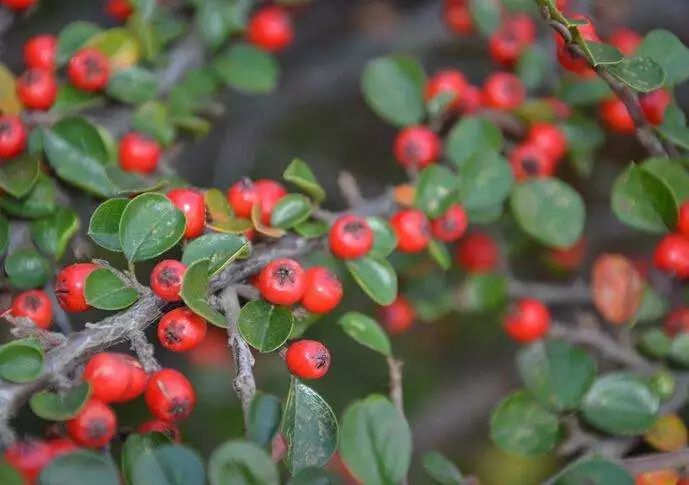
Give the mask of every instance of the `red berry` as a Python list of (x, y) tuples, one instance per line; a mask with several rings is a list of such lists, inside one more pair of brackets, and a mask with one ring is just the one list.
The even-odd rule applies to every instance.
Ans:
[(261, 205), (261, 219), (264, 224), (269, 224), (271, 219), (272, 212), (275, 204), (288, 193), (282, 185), (275, 181), (267, 179), (260, 179), (255, 182), (255, 186), (258, 194), (258, 201)]
[(257, 186), (249, 178), (245, 177), (231, 185), (227, 192), (227, 199), (236, 216), (243, 218), (249, 218), (251, 215), (251, 210), (253, 206), (259, 199)]
[(374, 234), (365, 218), (351, 214), (341, 216), (337, 219), (331, 228), (329, 234), (329, 244), (332, 254), (341, 259), (356, 259), (366, 255), (372, 249), (374, 242)]
[(162, 369), (151, 376), (148, 382), (145, 393), (145, 400), (153, 415), (159, 419), (165, 421), (175, 421), (186, 418), (191, 413), (196, 401), (196, 397), (195, 392), (191, 384), (184, 375), (177, 371), (172, 369)]
[(128, 0), (108, 0), (105, 9), (106, 13), (115, 19), (121, 22), (125, 22), (133, 12), (133, 9), (131, 5)]
[(59, 437), (61, 438), (54, 438), (46, 441), (46, 444), (49, 446), (51, 455), (51, 460), (59, 456), (77, 451), (78, 451), (79, 447), (71, 440), (66, 438)]
[(505, 329), (509, 336), (516, 341), (524, 343), (538, 340), (545, 336), (549, 330), (550, 326), (550, 314), (546, 306), (538, 300), (534, 299), (522, 299), (516, 305), (514, 311), (507, 316), (505, 320)]
[(675, 337), (677, 334), (689, 332), (689, 308), (685, 307), (680, 307), (675, 309), (667, 315), (663, 326), (665, 333), (671, 337)]
[(389, 305), (379, 308), (379, 315), (382, 322), (390, 334), (398, 334), (407, 331), (414, 323), (416, 316), (415, 310), (410, 303), (405, 297), (398, 295), (394, 302)]
[(482, 273), (489, 272), (494, 269), (498, 262), (499, 254), (499, 248), (493, 239), (486, 234), (480, 233), (475, 233), (467, 236), (460, 242), (457, 251), (457, 257), (459, 262), (466, 271), (473, 273)]
[(483, 88), (483, 101), (487, 107), (503, 110), (513, 110), (519, 107), (525, 99), (525, 89), (520, 79), (513, 73), (499, 72), (491, 75), (486, 81)]
[(406, 209), (398, 212), (391, 217), (390, 223), (397, 236), (398, 240), (397, 250), (404, 252), (412, 253), (419, 252), (426, 248), (431, 239), (431, 232), (429, 220), (425, 214), (419, 210), (415, 209)]
[(131, 132), (122, 137), (119, 143), (119, 160), (120, 166), (123, 170), (131, 172), (138, 172), (144, 174), (150, 174), (156, 170), (161, 154), (161, 147), (157, 142), (146, 136), (135, 132)]
[(187, 308), (181, 307), (172, 310), (164, 315), (159, 322), (157, 329), (157, 335), (162, 345), (167, 349), (176, 352), (183, 352), (191, 349), (197, 346), (205, 337), (207, 330), (207, 324), (205, 320)]
[(626, 56), (632, 56), (641, 43), (643, 39), (640, 35), (631, 29), (627, 28), (619, 28), (612, 33), (609, 39), (609, 43), (616, 47), (618, 49)]
[(442, 216), (431, 221), (431, 228), (433, 236), (443, 242), (453, 242), (461, 238), (468, 226), (468, 218), (462, 206), (458, 204), (452, 204)]
[(622, 101), (619, 98), (615, 97), (601, 102), (599, 109), (601, 118), (605, 125), (612, 131), (617, 133), (628, 134), (635, 132), (635, 124), (626, 107)]
[(259, 290), (263, 298), (269, 302), (278, 305), (283, 305), (288, 306), (296, 303), (303, 297), (306, 287), (305, 276), (304, 271), (299, 263), (291, 259), (284, 258), (274, 260), (266, 265), (259, 274)]
[(455, 0), (446, 0), (444, 10), (444, 18), (447, 25), (451, 31), (460, 35), (466, 35), (473, 32), (473, 18), (469, 9), (465, 2), (459, 2)]
[(285, 9), (274, 6), (260, 8), (251, 18), (247, 27), (247, 38), (251, 43), (268, 51), (275, 52), (281, 51), (291, 44), (294, 36), (292, 23), (289, 15)]
[(139, 425), (137, 431), (142, 434), (155, 432), (160, 433), (165, 435), (173, 441), (177, 443), (181, 443), (181, 434), (178, 427), (174, 423), (158, 420), (149, 420)]
[(324, 267), (315, 267), (308, 269), (305, 273), (305, 291), (301, 301), (302, 306), (311, 313), (317, 313), (319, 314), (331, 312), (340, 302), (343, 296), (343, 288), (337, 276), (330, 270)]
[(13, 300), (11, 310), (13, 317), (26, 317), (32, 320), (35, 325), (42, 329), (48, 329), (51, 325), (53, 314), (52, 305), (48, 296), (43, 290), (34, 289), (19, 293)]
[(38, 0), (1, 0), (0, 3), (6, 7), (12, 10), (16, 11), (20, 11), (25, 10), (37, 4)]
[(43, 468), (51, 461), (52, 457), (51, 449), (46, 442), (42, 440), (31, 439), (16, 442), (6, 449), (4, 455), (5, 460), (23, 476), (27, 484), (32, 484), (37, 478)]
[(470, 114), (474, 113), (479, 110), (482, 106), (483, 98), (482, 91), (477, 87), (472, 85), (468, 85), (466, 91), (465, 91), (460, 104), (460, 111), (465, 114)]
[(567, 248), (560, 249), (556, 248), (549, 249), (546, 254), (548, 262), (552, 264), (556, 269), (567, 271), (571, 271), (580, 267), (583, 262), (586, 252), (587, 243), (585, 238), (581, 238), (573, 245)]
[(292, 343), (288, 346), (285, 356), (285, 362), (291, 374), (302, 379), (320, 379), (326, 374), (329, 368), (331, 360), (329, 351), (322, 343), (312, 340), (300, 340)]
[(528, 134), (527, 141), (539, 147), (552, 159), (556, 161), (561, 159), (564, 155), (567, 149), (567, 140), (563, 132), (555, 125), (548, 123), (536, 123), (531, 126)]
[(666, 110), (671, 101), (671, 95), (666, 89), (659, 89), (649, 93), (639, 95), (639, 101), (642, 109), (647, 120), (653, 125), (661, 125), (664, 119)]
[(686, 203), (681, 204), (679, 211), (679, 215), (677, 224), (676, 231), (682, 235), (689, 238), (689, 202), (684, 202)]
[(50, 108), (55, 101), (57, 94), (57, 83), (54, 74), (49, 71), (41, 69), (29, 69), (17, 79), (16, 83), (17, 95), (24, 106), (29, 109), (40, 110), (46, 110)]
[[(7, 159), (12, 158), (21, 153), (26, 148), (27, 133), (23, 123), (17, 116), (7, 115), (0, 115), (0, 159)], [(3, 160), (0, 160), (1, 165)]]
[(115, 434), (117, 426), (117, 419), (113, 410), (108, 406), (102, 402), (96, 399), (91, 399), (75, 417), (66, 422), (66, 429), (71, 439), (79, 445), (89, 448), (99, 448), (105, 446), (110, 443)]
[(595, 71), (590, 66), (588, 62), (585, 58), (579, 56), (571, 51), (559, 34), (555, 34), (557, 48), (556, 53), (558, 61), (562, 67), (569, 71), (586, 78), (595, 76)]
[(411, 126), (400, 131), (395, 139), (393, 150), (396, 159), (403, 167), (421, 169), (436, 161), (441, 149), (441, 143), (439, 138), (434, 132), (427, 128), (422, 126)]
[(70, 80), (73, 85), (78, 88), (87, 91), (99, 91), (105, 88), (108, 82), (110, 75), (110, 70), (109, 59), (103, 54), (95, 48), (83, 48), (75, 53), (69, 61), (67, 68), (67, 73)]
[(516, 146), (510, 153), (509, 159), (516, 181), (522, 181), (530, 177), (544, 177), (552, 175), (554, 173), (556, 166), (552, 158), (545, 153), (540, 147), (532, 143), (527, 142)]
[(128, 387), (121, 397), (114, 402), (128, 402), (136, 398), (144, 392), (148, 379), (148, 375), (139, 361), (130, 355), (122, 354), (122, 358), (128, 367), (129, 373)]
[(91, 263), (75, 263), (64, 268), (58, 273), (55, 291), (58, 302), (63, 309), (69, 312), (80, 312), (85, 311), (90, 308), (86, 301), (84, 293), (84, 288), (86, 279), (94, 270), (98, 269), (98, 265)]
[(447, 101), (447, 106), (454, 109), (458, 109), (461, 105), (462, 99), (468, 86), (468, 82), (460, 71), (455, 69), (447, 69), (439, 72), (429, 79), (426, 84), (425, 91), (425, 100), (429, 101), (440, 95), (446, 95), (450, 97)]
[(25, 63), (28, 68), (44, 69), (50, 71), (55, 70), (55, 60), (57, 49), (57, 40), (55, 36), (48, 34), (44, 34), (35, 36), (29, 39), (24, 46), (23, 54)]
[(123, 358), (124, 354), (109, 352), (100, 352), (89, 359), (84, 369), (82, 379), (91, 385), (92, 397), (106, 403), (121, 401), (123, 395), (128, 391), (130, 376), (129, 362)]
[(510, 67), (514, 65), (518, 59), (525, 45), (518, 39), (514, 33), (508, 30), (501, 29), (494, 32), (489, 39), (489, 50), (491, 57), (496, 63), (506, 67)]
[(669, 234), (664, 237), (656, 247), (654, 255), (654, 262), (656, 267), (662, 271), (673, 274), (682, 279), (689, 277), (689, 239), (679, 234)]
[(205, 213), (206, 215), (205, 200), (203, 194), (196, 190), (187, 188), (179, 188), (168, 191), (167, 195), (168, 199), (184, 214), (186, 222), (184, 237), (188, 239), (195, 238), (202, 234), (205, 227)]
[(151, 273), (150, 280), (150, 285), (154, 294), (167, 301), (173, 302), (182, 300), (179, 294), (181, 288), (183, 279), (186, 272), (187, 266), (183, 263), (179, 261), (170, 259), (166, 259), (161, 261), (155, 265)]
[(548, 104), (552, 110), (555, 117), (560, 120), (565, 120), (569, 118), (571, 114), (571, 110), (569, 106), (563, 101), (554, 97), (550, 97), (545, 99)]

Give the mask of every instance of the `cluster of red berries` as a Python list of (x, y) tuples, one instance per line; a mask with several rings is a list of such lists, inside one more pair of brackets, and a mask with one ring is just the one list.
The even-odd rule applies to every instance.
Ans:
[(516, 181), (522, 181), (530, 177), (541, 177), (550, 176), (554, 174), (567, 149), (567, 138), (559, 127), (554, 124), (539, 121), (531, 126), (525, 140), (513, 148), (508, 156)]
[(278, 201), (287, 194), (286, 189), (279, 183), (275, 181), (267, 179), (262, 179), (255, 181), (245, 177), (232, 185), (227, 192), (227, 199), (236, 216), (242, 218), (250, 218), (253, 209), (256, 204), (260, 207), (261, 220), (263, 224), (269, 224), (273, 209)]
[(519, 58), (526, 49), (534, 42), (536, 35), (536, 27), (534, 21), (524, 12), (504, 17), (500, 28), (491, 35), (489, 41), (489, 51), (494, 61), (503, 66), (509, 68), (514, 67)]
[(71, 440), (63, 437), (57, 437), (44, 440), (34, 439), (29, 439), (16, 442), (5, 450), (4, 454), (4, 458), (7, 463), (20, 473), (26, 484), (30, 484), (37, 483), (38, 477), (42, 470), (56, 458), (62, 455), (76, 451), (79, 447)]
[(656, 267), (662, 271), (673, 275), (681, 279), (685, 279), (689, 278), (689, 203), (684, 202), (680, 207), (678, 220), (675, 233), (669, 234), (663, 237), (656, 247), (654, 254), (654, 262)]

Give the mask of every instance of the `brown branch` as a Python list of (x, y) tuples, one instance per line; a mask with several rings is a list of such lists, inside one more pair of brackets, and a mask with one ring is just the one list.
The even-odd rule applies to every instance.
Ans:
[(624, 460), (623, 465), (631, 474), (635, 475), (643, 472), (666, 469), (675, 469), (689, 466), (689, 447), (679, 451), (662, 453), (651, 454)]
[[(389, 371), (390, 391), (390, 398), (402, 417), (406, 419), (403, 400), (403, 374), (402, 372), (403, 362), (389, 355), (386, 359)], [(408, 485), (408, 480), (407, 476), (404, 476), (401, 481), (401, 485)]]

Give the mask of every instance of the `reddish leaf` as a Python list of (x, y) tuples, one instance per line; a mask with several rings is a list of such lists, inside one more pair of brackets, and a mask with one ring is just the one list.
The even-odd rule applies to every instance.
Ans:
[(592, 272), (592, 294), (595, 306), (605, 319), (614, 324), (624, 324), (636, 314), (642, 299), (644, 286), (644, 280), (629, 259), (619, 254), (604, 254), (595, 261)]

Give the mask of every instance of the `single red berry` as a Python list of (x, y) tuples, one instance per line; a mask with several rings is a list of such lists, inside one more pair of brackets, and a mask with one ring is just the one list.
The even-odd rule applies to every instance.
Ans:
[(475, 233), (467, 236), (460, 242), (457, 251), (457, 257), (459, 262), (464, 269), (471, 273), (482, 273), (489, 272), (495, 268), (498, 262), (499, 256), (499, 249), (492, 237), (482, 233)]
[(468, 85), (465, 91), (460, 104), (460, 111), (465, 114), (472, 114), (479, 110), (482, 106), (483, 100), (482, 90), (477, 87), (472, 85)]
[(412, 305), (405, 297), (398, 295), (391, 305), (383, 306), (379, 309), (379, 315), (380, 319), (389, 333), (394, 334), (402, 333), (410, 329), (414, 322), (416, 317), (416, 313)]
[(394, 142), (393, 150), (396, 159), (403, 167), (421, 169), (436, 161), (440, 153), (441, 145), (440, 138), (431, 130), (423, 126), (412, 126), (406, 128), (399, 132)]
[(196, 397), (195, 392), (191, 384), (184, 375), (177, 371), (172, 369), (163, 369), (150, 376), (145, 393), (145, 400), (153, 415), (159, 419), (165, 421), (176, 421), (186, 418), (191, 413), (196, 401)]
[(275, 181), (267, 179), (260, 179), (255, 182), (258, 198), (258, 202), (261, 206), (261, 219), (264, 224), (269, 224), (271, 219), (272, 212), (274, 207), (279, 200), (287, 194), (287, 192), (281, 184)]
[(552, 158), (540, 147), (530, 142), (527, 142), (516, 146), (510, 153), (509, 159), (516, 181), (522, 181), (530, 177), (544, 177), (552, 175), (555, 171), (556, 165)]
[(679, 234), (668, 234), (660, 241), (655, 250), (654, 257), (655, 266), (662, 271), (673, 274), (682, 279), (689, 277), (689, 239)]
[(51, 460), (59, 456), (77, 451), (78, 451), (79, 447), (71, 440), (63, 437), (55, 438), (46, 441), (46, 444), (49, 446), (51, 454)]
[(664, 120), (666, 110), (671, 101), (671, 95), (666, 89), (659, 89), (639, 96), (639, 102), (646, 118), (653, 125), (661, 125)]
[[(0, 159), (10, 159), (21, 153), (25, 149), (27, 140), (27, 133), (23, 123), (17, 116), (9, 115), (0, 115)], [(1, 165), (3, 160), (0, 160)]]
[(666, 334), (671, 337), (674, 337), (679, 334), (689, 332), (689, 308), (685, 307), (680, 307), (675, 309), (667, 315), (663, 327)]
[(303, 297), (306, 287), (305, 276), (304, 271), (300, 264), (292, 259), (283, 258), (274, 260), (266, 265), (259, 274), (259, 290), (263, 298), (269, 302), (278, 305), (284, 305), (288, 306), (296, 303)]
[(502, 28), (504, 29), (508, 29), (526, 46), (534, 42), (536, 35), (536, 25), (532, 18), (527, 14), (522, 12), (523, 13), (516, 13), (505, 19)]
[(581, 238), (576, 243), (569, 247), (560, 249), (556, 248), (548, 249), (546, 255), (548, 262), (557, 269), (565, 271), (572, 271), (580, 267), (583, 262), (586, 255), (587, 242), (585, 238)]
[(516, 63), (524, 48), (524, 44), (520, 40), (511, 30), (499, 29), (492, 34), (489, 39), (489, 52), (493, 60), (498, 64), (505, 67), (511, 67)]
[(51, 326), (53, 315), (53, 311), (51, 302), (47, 294), (42, 290), (33, 289), (19, 293), (13, 300), (12, 305), (11, 312), (14, 317), (26, 317), (32, 320), (35, 325), (42, 329), (47, 329)]
[(57, 84), (54, 73), (41, 69), (29, 69), (17, 79), (16, 84), (17, 95), (24, 106), (29, 109), (38, 110), (47, 110), (54, 104), (57, 94)]
[(601, 118), (605, 125), (613, 132), (624, 134), (629, 134), (635, 132), (635, 124), (626, 107), (622, 101), (618, 98), (614, 97), (601, 102), (599, 108)]
[(196, 347), (185, 354), (191, 365), (203, 368), (219, 368), (228, 365), (229, 359), (227, 348), (227, 332), (215, 326), (209, 326), (206, 338)]
[(86, 301), (84, 293), (84, 288), (86, 279), (94, 270), (98, 269), (98, 265), (91, 263), (75, 263), (64, 268), (58, 273), (55, 291), (58, 302), (63, 309), (69, 312), (80, 312), (85, 311), (90, 308)]
[(341, 216), (337, 219), (331, 228), (329, 234), (329, 246), (332, 254), (341, 259), (356, 259), (366, 255), (372, 249), (374, 242), (374, 236), (373, 232), (365, 218), (351, 214)]
[(472, 33), (474, 28), (473, 18), (466, 2), (459, 2), (455, 0), (446, 0), (444, 8), (444, 20), (449, 29), (453, 32), (460, 35), (467, 35)]
[(461, 105), (464, 94), (468, 86), (468, 82), (464, 76), (459, 70), (453, 69), (447, 69), (437, 73), (427, 81), (425, 89), (425, 100), (429, 101), (441, 95), (448, 96), (447, 106), (453, 109), (459, 109)]
[(34, 484), (41, 471), (52, 459), (51, 449), (44, 440), (30, 439), (16, 442), (6, 449), (4, 455), (5, 461), (18, 471), (26, 481), (27, 484)]
[(125, 354), (110, 352), (100, 352), (91, 357), (84, 368), (82, 379), (91, 385), (92, 397), (105, 403), (116, 402), (120, 402), (128, 390), (130, 382), (130, 365), (128, 360), (124, 359)]
[(515, 310), (507, 316), (504, 323), (505, 329), (509, 336), (516, 341), (523, 343), (530, 342), (543, 338), (549, 330), (550, 326), (550, 314), (547, 308), (541, 301), (534, 299), (523, 299), (516, 303)]
[(609, 43), (616, 47), (618, 49), (626, 56), (632, 56), (641, 43), (643, 39), (640, 35), (633, 30), (628, 28), (618, 28), (609, 36)]
[(57, 49), (57, 38), (53, 35), (47, 34), (43, 34), (32, 37), (28, 40), (24, 46), (23, 54), (25, 65), (30, 68), (44, 69), (50, 71), (55, 70), (55, 61)]
[(397, 236), (398, 240), (397, 249), (403, 252), (412, 253), (419, 252), (426, 248), (431, 239), (431, 232), (430, 223), (427, 217), (422, 211), (415, 209), (404, 209), (394, 214), (390, 220), (390, 223)]
[(133, 9), (129, 1), (130, 0), (108, 0), (105, 9), (106, 13), (116, 20), (121, 22), (125, 22), (133, 12)]
[(128, 367), (129, 375), (127, 390), (122, 394), (120, 398), (114, 401), (119, 403), (128, 402), (136, 398), (144, 392), (148, 381), (148, 375), (139, 361), (135, 358), (129, 355), (121, 354), (122, 359)]
[(243, 218), (249, 218), (251, 215), (251, 211), (254, 205), (259, 199), (258, 190), (255, 184), (249, 178), (244, 177), (232, 185), (227, 192), (227, 199), (236, 216)]
[(161, 261), (155, 265), (151, 273), (150, 280), (150, 285), (154, 294), (167, 301), (173, 302), (181, 300), (180, 293), (183, 279), (186, 272), (187, 266), (178, 260), (167, 259)]
[(12, 10), (17, 11), (22, 11), (27, 9), (37, 4), (39, 0), (2, 0), (0, 3), (6, 7)]
[(431, 221), (431, 228), (433, 236), (439, 240), (445, 242), (452, 242), (456, 241), (462, 237), (466, 230), (468, 225), (468, 217), (462, 206), (458, 204), (452, 204), (442, 216)]
[(326, 374), (329, 368), (331, 360), (329, 351), (322, 343), (312, 340), (300, 340), (292, 343), (288, 346), (285, 356), (285, 362), (291, 374), (302, 379), (320, 379)]
[(191, 349), (197, 346), (205, 337), (207, 330), (207, 324), (205, 320), (185, 307), (180, 307), (172, 310), (163, 316), (157, 326), (157, 333), (160, 343), (167, 349), (176, 352), (183, 352)]
[(567, 148), (567, 140), (565, 135), (560, 128), (553, 124), (543, 122), (533, 124), (530, 129), (527, 138), (528, 142), (532, 143), (539, 147), (552, 159), (556, 161), (561, 159), (565, 155)]
[(179, 428), (173, 423), (155, 419), (141, 423), (137, 429), (138, 432), (143, 434), (155, 432), (163, 434), (176, 443), (181, 443), (181, 434)]
[(196, 190), (187, 188), (177, 188), (169, 191), (167, 194), (168, 199), (184, 214), (186, 222), (184, 237), (188, 239), (195, 238), (202, 234), (205, 227), (205, 216), (206, 214), (205, 201), (203, 194)]
[(559, 34), (555, 34), (556, 44), (556, 55), (559, 63), (563, 68), (580, 76), (585, 78), (589, 78), (595, 76), (595, 71), (590, 66), (586, 59), (573, 52), (560, 36)]
[(144, 135), (134, 132), (130, 132), (121, 138), (119, 145), (119, 160), (120, 166), (123, 170), (131, 172), (136, 172), (144, 174), (150, 174), (156, 170), (162, 151), (160, 145), (152, 139)]
[(676, 231), (682, 235), (689, 238), (689, 202), (685, 202), (680, 205), (679, 214)]
[(310, 312), (319, 314), (331, 312), (340, 302), (343, 296), (343, 289), (341, 283), (337, 277), (332, 271), (325, 267), (314, 267), (309, 269), (305, 273), (305, 291), (301, 301), (302, 306)]
[(69, 61), (67, 68), (67, 73), (70, 80), (73, 85), (78, 88), (87, 91), (99, 91), (105, 88), (108, 82), (110, 75), (110, 70), (109, 59), (103, 54), (95, 48), (83, 48), (76, 52)]
[(102, 402), (96, 399), (91, 399), (75, 417), (66, 422), (66, 427), (68, 434), (73, 441), (82, 446), (89, 448), (99, 448), (105, 446), (110, 443), (115, 434), (117, 426), (117, 419), (113, 410), (108, 406)]
[(519, 107), (523, 102), (525, 98), (525, 89), (520, 79), (515, 74), (504, 72), (499, 72), (491, 75), (486, 81), (483, 88), (483, 102), (488, 107), (501, 110), (513, 110)]
[(274, 6), (260, 8), (250, 19), (247, 28), (247, 38), (251, 43), (268, 51), (275, 52), (281, 51), (291, 44), (294, 36), (292, 23), (289, 14), (284, 8)]

